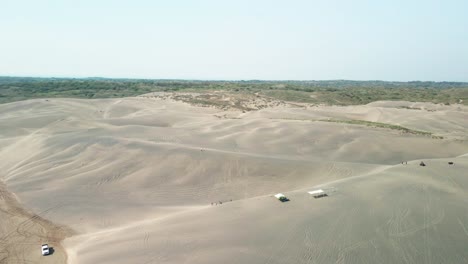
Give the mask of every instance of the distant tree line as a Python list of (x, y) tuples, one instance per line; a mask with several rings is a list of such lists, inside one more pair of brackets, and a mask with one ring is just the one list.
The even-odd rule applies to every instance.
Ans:
[[(0, 77), (0, 103), (36, 98), (53, 98), (62, 97), (85, 98), (106, 98), (134, 96), (157, 91), (196, 91), (225, 90), (233, 92), (260, 92), (265, 95), (284, 100), (291, 100), (317, 103), (340, 104), (361, 104), (379, 100), (389, 100), (428, 101), (438, 103), (468, 103), (468, 82), (423, 82), (419, 81), (407, 82), (363, 81), (340, 80), (320, 81), (269, 81), (255, 80), (233, 81), (176, 80), (125, 79), (89, 78), (46, 78), (24, 77)], [(313, 99), (309, 93), (314, 93)]]

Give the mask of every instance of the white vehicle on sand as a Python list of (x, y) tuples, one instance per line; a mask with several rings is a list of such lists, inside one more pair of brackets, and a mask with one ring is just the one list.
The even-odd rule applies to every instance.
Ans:
[(49, 255), (50, 254), (50, 250), (48, 244), (43, 244), (41, 247), (41, 251), (43, 256)]

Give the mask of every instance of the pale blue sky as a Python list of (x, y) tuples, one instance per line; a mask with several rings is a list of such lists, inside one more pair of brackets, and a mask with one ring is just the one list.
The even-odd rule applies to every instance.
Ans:
[(435, 1), (431, 0), (323, 0), (280, 0), (225, 0), (152, 0), (0, 0), (0, 76), (31, 76), (86, 77), (90, 76), (144, 78), (221, 79), (283, 79), (316, 80), (335, 79), (408, 81), (413, 80), (454, 81), (468, 81), (468, 1), (458, 0)]

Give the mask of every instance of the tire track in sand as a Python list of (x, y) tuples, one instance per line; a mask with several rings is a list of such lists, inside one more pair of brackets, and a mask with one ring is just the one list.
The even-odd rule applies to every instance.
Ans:
[[(4, 184), (0, 181), (0, 226), (2, 226), (2, 230), (0, 230), (0, 263), (66, 263), (67, 256), (60, 242), (67, 237), (73, 234), (72, 230), (63, 226), (56, 225), (49, 221), (43, 218), (44, 215), (63, 206), (59, 204), (37, 213), (39, 214), (34, 214), (21, 207), (21, 206), (15, 198), (13, 194), (7, 191)], [(40, 255), (39, 246), (43, 243), (48, 243), (55, 249), (54, 254), (45, 259)]]

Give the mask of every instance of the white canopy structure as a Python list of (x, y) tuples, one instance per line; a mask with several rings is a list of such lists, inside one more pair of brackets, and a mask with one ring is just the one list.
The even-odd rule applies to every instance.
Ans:
[(279, 193), (273, 196), (278, 199), (278, 200), (282, 202), (286, 202), (290, 200), (284, 195), (285, 194)]
[(323, 197), (328, 196), (326, 192), (322, 189), (320, 189), (316, 190), (307, 192), (312, 195), (313, 195), (314, 198), (319, 198)]
[(309, 191), (308, 193), (315, 196), (322, 195), (326, 193), (321, 189), (317, 189), (319, 190)]
[(281, 193), (279, 193), (273, 196), (276, 197), (278, 199), (282, 198), (280, 197), (285, 197), (285, 195)]

